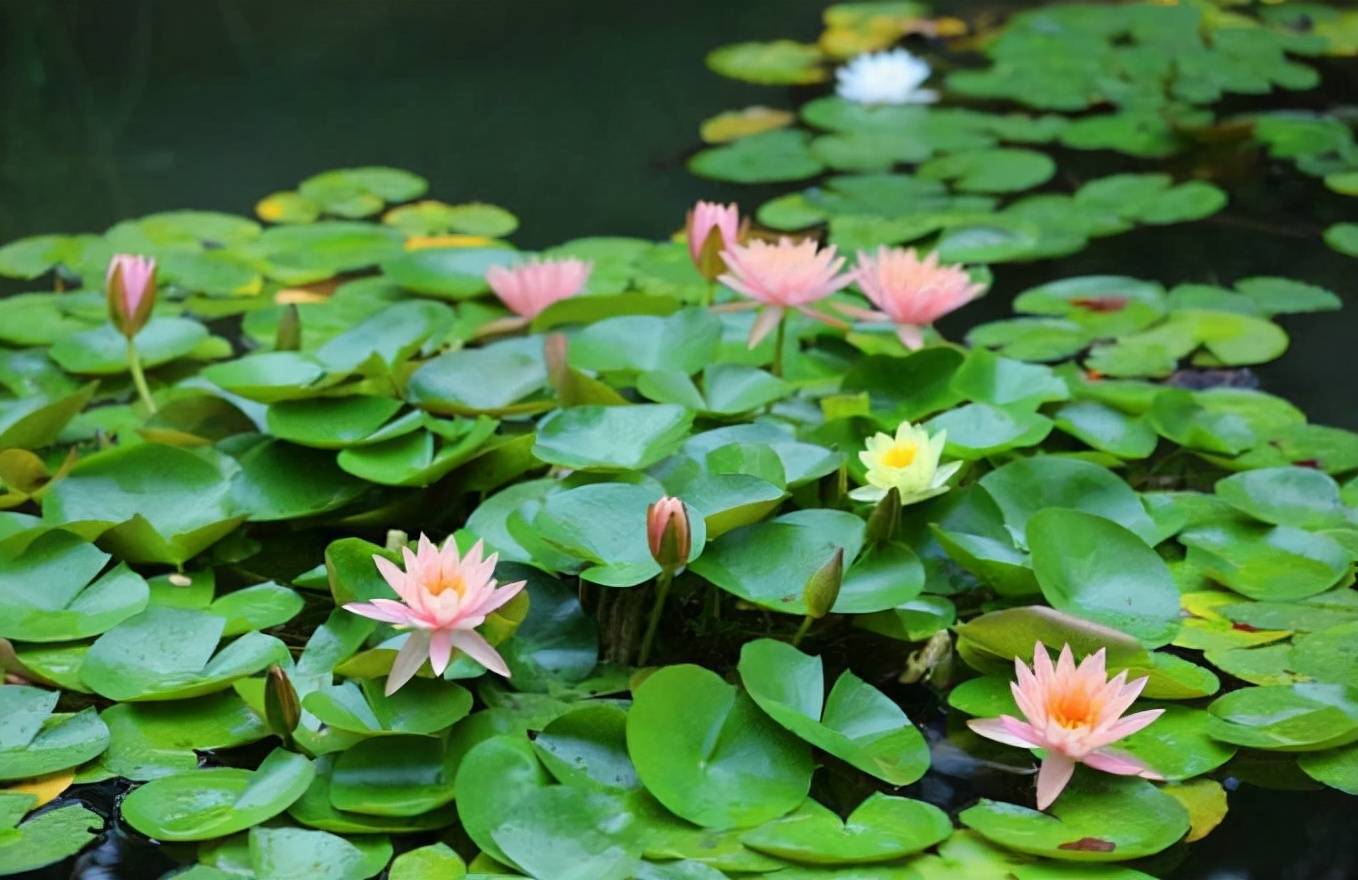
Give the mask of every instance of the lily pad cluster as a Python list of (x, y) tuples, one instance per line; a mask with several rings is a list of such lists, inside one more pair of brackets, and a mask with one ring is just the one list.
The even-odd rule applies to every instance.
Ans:
[[(1323, 786), (1358, 795), (1358, 433), (1321, 425), (1254, 383), (1246, 368), (1283, 356), (1289, 339), (1274, 317), (1338, 307), (1336, 295), (1297, 278), (1255, 277), (1166, 285), (1125, 276), (1058, 277), (1016, 296), (1016, 316), (908, 351), (888, 326), (821, 322), (796, 312), (754, 347), (737, 292), (700, 274), (683, 242), (593, 236), (530, 253), (513, 245), (514, 215), (486, 204), (429, 202), (422, 179), (394, 168), (329, 171), (259, 203), (260, 219), (186, 210), (123, 221), (101, 234), (34, 236), (0, 248), (0, 271), (26, 288), (0, 301), (0, 799), (0, 876), (59, 863), (106, 834), (157, 841), (179, 879), (539, 877), (543, 880), (1141, 878), (1164, 875), (1223, 820), (1234, 785)], [(982, 265), (1077, 251), (1089, 236), (1210, 215), (1225, 196), (1209, 184), (1130, 172), (999, 203), (1057, 174), (1046, 152), (1000, 144), (1049, 142), (1074, 124), (1060, 116), (1001, 116), (964, 108), (861, 108), (819, 97), (800, 112), (828, 135), (771, 126), (694, 160), (759, 176), (768, 155), (843, 172), (759, 210), (765, 232), (819, 228), (847, 249), (928, 239), (945, 261)], [(1032, 808), (1036, 755), (975, 737), (965, 719), (1019, 714), (1009, 677), (1038, 644), (1105, 656), (1109, 671), (1147, 680), (1140, 704), (1165, 714), (1119, 744), (1158, 778), (1111, 777), (1083, 766), (1047, 812)], [(459, 652), (440, 677), (428, 666), (392, 694), (383, 685), (409, 633), (344, 607), (398, 598), (383, 575), (420, 533), (498, 552), (495, 577), (527, 586), (480, 626), (511, 674), (502, 679)], [(777, 83), (925, 26), (915, 3), (832, 6), (819, 46), (746, 46), (713, 54), (712, 66)], [(1020, 17), (996, 58), (1028, 58), (1046, 30), (1091, 29), (1109, 59), (1158, 58), (1187, 8), (1132, 5), (1051, 13), (1051, 29)], [(939, 441), (951, 478), (917, 497), (856, 503), (865, 441), (906, 421)], [(136, 338), (151, 398), (138, 397), (101, 290), (108, 259), (125, 250), (153, 256), (163, 268), (156, 308)], [(509, 330), (486, 271), (565, 256), (591, 263), (586, 288)], [(1302, 82), (1282, 32), (1208, 20), (1211, 40), (1186, 40), (1185, 59), (1254, 52)], [(683, 500), (685, 558), (661, 562), (648, 537), (648, 511), (664, 496)], [(1175, 72), (1176, 101), (1205, 103), (1241, 84), (1189, 66)], [(638, 645), (651, 607), (663, 610), (651, 660), (641, 663)], [(119, 790), (115, 817), (89, 808), (99, 786)], [(1133, 91), (1141, 72), (1099, 84)], [(854, 287), (825, 302), (862, 304)]]

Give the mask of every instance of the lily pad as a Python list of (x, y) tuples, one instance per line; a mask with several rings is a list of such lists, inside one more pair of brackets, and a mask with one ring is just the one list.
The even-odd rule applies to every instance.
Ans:
[(691, 430), (693, 415), (682, 407), (670, 404), (641, 404), (629, 406), (579, 406), (553, 412), (539, 423), (534, 454), (540, 459), (552, 464), (579, 469), (608, 470), (632, 470), (646, 467), (673, 453)]
[(27, 779), (74, 767), (99, 755), (109, 744), (109, 730), (92, 707), (73, 714), (53, 714), (60, 694), (32, 687), (0, 684), (0, 780)]
[(767, 639), (747, 643), (742, 649), (739, 667), (741, 678), (752, 698), (768, 715), (797, 736), (873, 776), (898, 787), (918, 780), (929, 767), (929, 751), (923, 737), (893, 700), (846, 670), (826, 695), (824, 691), (824, 673), (820, 657), (809, 657), (788, 644)]
[(1335, 684), (1298, 683), (1298, 684), (1241, 688), (1218, 698), (1207, 709), (1213, 715), (1208, 732), (1216, 739), (1253, 749), (1292, 752), (1320, 751), (1347, 745), (1358, 740), (1358, 690)]
[(804, 799), (809, 788), (812, 767), (807, 747), (765, 717), (750, 698), (706, 669), (688, 664), (663, 668), (637, 687), (627, 721), (628, 749), (639, 776), (650, 792), (675, 814), (705, 827), (721, 829), (756, 825), (791, 811)]
[(770, 855), (796, 862), (818, 865), (838, 865), (886, 862), (918, 852), (940, 842), (953, 832), (952, 822), (944, 812), (924, 802), (877, 793), (864, 800), (845, 820), (813, 801), (808, 801), (797, 812), (744, 833), (741, 839), (747, 846)]
[(36, 539), (22, 554), (11, 560), (0, 558), (0, 637), (36, 642), (66, 641), (96, 636), (144, 609), (150, 595), (144, 580), (121, 563), (101, 575), (110, 556), (66, 531), (53, 530)]

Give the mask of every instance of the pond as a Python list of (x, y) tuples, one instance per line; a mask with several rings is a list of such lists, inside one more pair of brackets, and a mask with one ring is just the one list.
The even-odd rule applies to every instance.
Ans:
[[(1357, 329), (1355, 205), (1358, 13), (1303, 2), (1149, 4), (1033, 17), (1033, 2), (851, 3), (826, 35), (825, 2), (243, 3), (194, 6), (151, 1), (122, 5), (5, 3), (0, 240), (109, 231), (0, 250), (0, 468), (0, 664), (15, 677), (0, 698), (0, 877), (286, 877), (304, 863), (343, 878), (401, 878), (529, 876), (927, 880), (942, 876), (1207, 880), (1358, 877), (1358, 668), (1351, 645), (1358, 630), (1358, 436), (1345, 348)], [(810, 234), (852, 255), (886, 245), (934, 248), (985, 295), (937, 319), (865, 319), (862, 275), (808, 316), (760, 295), (760, 245), (714, 285), (675, 237), (699, 199), (733, 203), (769, 237)], [(1006, 688), (1014, 660), (1035, 665), (1034, 639), (1151, 679), (1137, 708), (1166, 712), (1125, 742), (1146, 780), (1079, 770), (1045, 815), (1033, 812), (1038, 756), (972, 734), (966, 719), (1020, 712)], [(391, 696), (381, 681), (439, 651), (407, 617), (366, 622), (356, 604), (399, 597), (398, 546), (422, 533), (499, 550), (498, 580), (528, 585), (478, 626), (491, 644), (462, 639)], [(836, 97), (833, 67), (896, 42), (927, 59), (940, 102), (883, 106)], [(155, 312), (104, 311), (103, 268), (117, 251), (156, 257)], [(519, 276), (522, 252), (563, 261), (551, 275)], [(431, 596), (477, 580), (449, 561)], [(574, 271), (584, 295), (536, 304)], [(715, 137), (703, 120), (759, 105)], [(1103, 52), (1096, 75), (1068, 27)], [(666, 526), (660, 496), (683, 497)], [(122, 263), (119, 297), (141, 270)]]

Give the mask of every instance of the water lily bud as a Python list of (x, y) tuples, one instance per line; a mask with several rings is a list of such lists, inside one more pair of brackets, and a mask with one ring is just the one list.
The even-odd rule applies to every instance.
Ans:
[(110, 316), (113, 323), (124, 336), (131, 339), (141, 330), (149, 318), (156, 297), (156, 262), (154, 258), (122, 254), (113, 257), (109, 265), (106, 278), (106, 292)]
[(300, 721), (300, 705), (298, 696), (285, 671), (281, 666), (274, 664), (268, 669), (264, 699), (266, 721), (271, 731), (287, 742), (291, 740), (292, 733), (297, 727)]
[(838, 548), (833, 557), (807, 580), (803, 593), (804, 600), (807, 607), (807, 616), (814, 619), (820, 619), (830, 612), (838, 597), (842, 585), (844, 565), (844, 548)]
[(682, 501), (677, 498), (666, 496), (650, 505), (647, 512), (647, 539), (652, 556), (662, 568), (673, 571), (686, 564), (691, 550), (691, 531), (687, 512)]
[(284, 308), (277, 325), (274, 349), (278, 351), (300, 351), (302, 338), (300, 314), (296, 303), (290, 303)]
[(866, 528), (866, 539), (869, 544), (878, 544), (888, 542), (894, 535), (899, 524), (902, 503), (899, 489), (893, 485), (878, 503), (869, 517)]
[(724, 205), (699, 200), (687, 215), (686, 234), (691, 259), (698, 270), (710, 282), (726, 271), (726, 264), (721, 255), (725, 249), (740, 242), (746, 229), (741, 223), (738, 207), (734, 204)]

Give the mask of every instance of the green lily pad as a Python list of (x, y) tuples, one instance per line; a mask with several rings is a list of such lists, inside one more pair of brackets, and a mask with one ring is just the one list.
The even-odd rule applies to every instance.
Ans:
[(1297, 684), (1241, 688), (1218, 698), (1207, 708), (1213, 717), (1209, 726), (1209, 734), (1217, 739), (1245, 747), (1273, 751), (1298, 752), (1320, 751), (1347, 745), (1358, 740), (1358, 690), (1335, 684), (1301, 683)]
[[(97, 328), (65, 337), (54, 344), (49, 351), (50, 357), (68, 372), (87, 375), (117, 375), (128, 371), (127, 340), (111, 323)], [(137, 334), (135, 341), (143, 366), (149, 369), (190, 354), (208, 337), (207, 328), (188, 318), (154, 317)]]
[(182, 699), (209, 694), (229, 687), (234, 680), (263, 671), (273, 663), (285, 663), (289, 656), (286, 646), (276, 638), (252, 631), (217, 650), (218, 641), (227, 623), (226, 618), (207, 612), (153, 605), (105, 633), (93, 644), (81, 667), (81, 679), (94, 691), (110, 699), (124, 701)]
[(754, 849), (787, 860), (816, 865), (841, 865), (885, 862), (913, 854), (940, 842), (953, 832), (952, 822), (944, 812), (924, 802), (877, 793), (865, 800), (844, 820), (812, 800), (791, 815), (765, 824), (742, 835), (742, 842)]
[(773, 719), (799, 737), (879, 779), (899, 787), (917, 781), (929, 767), (929, 750), (924, 738), (901, 709), (891, 699), (846, 670), (826, 695), (824, 691), (824, 673), (820, 657), (809, 657), (788, 644), (762, 638), (743, 646), (739, 666), (741, 678), (754, 701)]
[(489, 292), (490, 288), (485, 279), (486, 271), (495, 266), (512, 266), (522, 262), (523, 257), (518, 251), (505, 247), (470, 248), (455, 247), (451, 248), (428, 248), (408, 252), (382, 263), (383, 274), (407, 289), (423, 294), (451, 300), (468, 299)]
[(807, 748), (764, 716), (749, 697), (704, 668), (690, 665), (669, 666), (651, 675), (634, 691), (634, 702), (627, 719), (628, 749), (638, 774), (648, 790), (672, 812), (701, 826), (718, 829), (756, 825), (791, 811), (807, 796), (812, 768)]
[(122, 801), (121, 814), (128, 824), (147, 836), (166, 841), (192, 841), (213, 839), (236, 833), (280, 814), (302, 795), (315, 775), (312, 763), (303, 756), (281, 750), (270, 752), (255, 771), (232, 768), (215, 768), (194, 770), (153, 780), (135, 790)]
[(249, 854), (256, 880), (285, 880), (315, 873), (330, 880), (365, 880), (380, 873), (391, 859), (392, 849), (390, 842), (384, 838), (370, 836), (353, 841), (322, 831), (291, 828), (254, 827), (249, 831)]
[[(436, 737), (394, 734), (366, 740), (351, 747), (337, 756), (330, 781), (330, 799), (333, 806), (341, 811), (380, 816), (417, 816), (442, 806), (453, 799), (453, 778), (456, 767), (448, 761), (444, 742)], [(418, 715), (418, 707), (406, 714)], [(464, 701), (469, 695), (462, 689)]]
[(501, 863), (510, 864), (511, 860), (500, 848), (492, 835), (504, 818), (512, 813), (518, 801), (531, 792), (544, 788), (550, 783), (550, 777), (539, 762), (532, 746), (522, 734), (493, 736), (473, 746), (464, 756), (458, 767), (454, 788), (466, 792), (477, 792), (479, 796), (458, 798), (457, 803), (458, 816), (466, 833), (481, 850)]
[(972, 403), (945, 412), (926, 423), (929, 432), (947, 431), (945, 455), (966, 460), (976, 460), (1011, 450), (1035, 446), (1047, 438), (1054, 424), (1046, 417), (1018, 406), (1008, 408), (987, 403)]
[(266, 230), (248, 249), (249, 253), (263, 259), (268, 276), (287, 283), (307, 283), (328, 278), (336, 274), (364, 269), (395, 257), (403, 252), (403, 237), (396, 229), (363, 222), (322, 221), (303, 225), (277, 226)]
[(1076, 510), (1044, 509), (1029, 517), (1027, 532), (1034, 572), (1045, 597), (1055, 608), (1128, 633), (1151, 649), (1171, 642), (1180, 627), (1179, 591), (1164, 561), (1140, 537), (1109, 519)]
[(688, 167), (694, 174), (715, 180), (749, 184), (761, 184), (804, 180), (819, 175), (825, 167), (809, 148), (810, 137), (806, 132), (792, 129), (781, 129), (747, 137), (730, 143), (704, 149), (690, 159)]
[(398, 486), (429, 486), (474, 458), (494, 435), (500, 422), (482, 415), (474, 419), (430, 420), (430, 430), (418, 430), (378, 442), (342, 450), (337, 457), (338, 466), (348, 473), (373, 483)]
[(389, 880), (459, 880), (466, 876), (466, 864), (454, 850), (441, 842), (406, 851), (392, 861), (389, 871)]
[(510, 813), (502, 818), (491, 833), (500, 849), (531, 876), (559, 878), (563, 880), (629, 880), (639, 866), (642, 843), (635, 819), (618, 797), (610, 793), (563, 786), (554, 786), (527, 791)]
[(1050, 179), (1056, 171), (1056, 163), (1044, 153), (1020, 149), (1000, 148), (960, 152), (930, 160), (919, 167), (918, 173), (923, 179), (952, 181), (954, 187), (963, 192), (1006, 193), (1024, 190), (1040, 185)]
[(390, 816), (341, 811), (332, 806), (330, 792), (336, 754), (326, 754), (318, 757), (314, 763), (315, 777), (305, 793), (288, 808), (289, 816), (303, 825), (338, 834), (408, 834), (433, 831), (447, 827), (457, 821), (457, 815), (453, 806), (448, 804), (427, 812), (411, 816)]
[(110, 556), (66, 531), (54, 530), (39, 537), (18, 558), (0, 560), (0, 636), (31, 642), (53, 642), (80, 639), (98, 635), (145, 608), (150, 594), (144, 580), (121, 563), (100, 576)]
[(569, 358), (572, 365), (580, 369), (600, 371), (648, 371), (661, 369), (695, 373), (714, 361), (721, 334), (721, 323), (715, 315), (703, 309), (685, 309), (668, 316), (630, 315), (608, 318), (585, 327), (570, 340)]
[(1340, 498), (1339, 486), (1331, 477), (1312, 468), (1291, 467), (1258, 469), (1237, 474), (1219, 481), (1215, 492), (1235, 508), (1259, 520), (1277, 525), (1293, 526), (1305, 529), (1323, 529), (1341, 525), (1347, 521), (1348, 511)]
[(384, 397), (364, 396), (345, 396), (280, 402), (270, 406), (268, 412), (268, 430), (274, 436), (290, 442), (322, 449), (339, 449), (361, 443), (389, 421), (403, 407), (399, 400)]
[(358, 498), (368, 487), (338, 468), (331, 454), (270, 439), (256, 445), (238, 458), (240, 469), (233, 480), (231, 493), (235, 508), (248, 513), (250, 522), (289, 520), (318, 515), (343, 507)]
[(825, 71), (820, 65), (823, 56), (817, 47), (789, 40), (778, 40), (769, 42), (744, 42), (721, 47), (709, 53), (706, 60), (710, 69), (721, 75), (762, 85), (801, 85), (819, 83), (827, 77)]
[[(838, 548), (843, 548), (846, 561), (856, 558), (863, 542), (864, 522), (856, 516), (840, 511), (818, 509), (801, 511), (731, 531), (712, 543), (690, 567), (693, 571), (724, 590), (760, 606), (787, 613), (806, 614), (803, 588), (808, 578), (825, 564)], [(842, 590), (836, 604), (859, 602), (860, 598)], [(876, 591), (876, 583), (869, 579), (862, 582)]]
[(67, 477), (55, 484), (42, 500), (44, 519), (89, 537), (99, 536), (104, 545), (126, 561), (182, 564), (235, 528), (245, 516), (234, 507), (229, 479), (236, 467), (233, 461), (211, 450), (194, 450), (149, 443), (111, 448), (82, 459)]
[(99, 756), (96, 766), (99, 773), (143, 781), (197, 768), (199, 761), (196, 751), (232, 748), (261, 740), (269, 735), (264, 720), (233, 693), (221, 692), (196, 699), (154, 703), (120, 703), (105, 709), (101, 716), (110, 731), (109, 748)]
[(1348, 746), (1331, 751), (1310, 753), (1300, 756), (1297, 763), (1301, 770), (1316, 781), (1351, 795), (1358, 795), (1358, 746)]
[(1180, 803), (1145, 780), (1080, 771), (1047, 814), (1029, 808), (985, 799), (960, 814), (961, 822), (997, 844), (1025, 853), (1071, 862), (1104, 862), (1129, 860), (1155, 854), (1177, 842), (1189, 829), (1189, 814)]
[(1324, 240), (1331, 248), (1342, 254), (1353, 257), (1358, 257), (1358, 223), (1336, 223), (1326, 228), (1324, 232)]
[(1081, 400), (1065, 404), (1053, 414), (1053, 422), (1057, 429), (1076, 438), (1094, 449), (1128, 460), (1144, 459), (1153, 453), (1159, 438), (1144, 417), (1130, 415), (1108, 405), (1093, 400)]
[(78, 803), (70, 803), (40, 813), (13, 828), (0, 828), (0, 874), (7, 875), (21, 874), (54, 864), (76, 854), (95, 838), (106, 822), (103, 817)]
[(53, 714), (60, 693), (25, 686), (0, 684), (0, 744), (0, 780), (27, 779), (74, 767), (99, 755), (109, 744), (109, 730), (92, 707), (73, 714)]
[(1007, 527), (1017, 542), (1026, 546), (1026, 532), (1030, 517), (1047, 507), (1069, 508), (1100, 516), (1120, 524), (1148, 543), (1155, 539), (1156, 528), (1137, 496), (1120, 477), (1103, 467), (1076, 459), (1052, 456), (1037, 456), (1009, 463), (983, 476), (980, 483), (1000, 507)]
[(70, 394), (50, 393), (37, 393), (10, 400), (0, 400), (0, 448), (41, 449), (55, 442), (67, 424), (85, 408), (98, 386), (92, 383)]
[(1227, 521), (1186, 530), (1177, 537), (1188, 549), (1187, 559), (1213, 579), (1248, 597), (1259, 600), (1289, 601), (1319, 594), (1336, 585), (1350, 569), (1350, 556), (1338, 543), (1323, 535), (1287, 526), (1264, 526), (1241, 522)]
[(1358, 623), (1347, 623), (1295, 638), (1289, 668), (1295, 672), (1321, 682), (1328, 682), (1358, 687), (1358, 646), (1354, 641), (1354, 634), (1358, 632)]
[(682, 407), (670, 404), (642, 404), (629, 406), (579, 406), (553, 412), (539, 423), (534, 453), (539, 459), (552, 464), (579, 469), (610, 470), (632, 470), (647, 467), (675, 451), (691, 429), (693, 415)]
[(505, 410), (543, 388), (548, 381), (539, 343), (531, 352), (522, 342), (516, 340), (498, 343), (477, 349), (462, 349), (446, 353), (423, 364), (410, 376), (406, 394), (411, 403), (434, 412), (453, 415)]
[(391, 697), (383, 694), (383, 683), (375, 678), (356, 683), (352, 681), (319, 689), (306, 695), (302, 705), (323, 723), (339, 729), (368, 736), (403, 734), (434, 735), (446, 729), (469, 713), (472, 701), (470, 692), (456, 684), (416, 678)]

